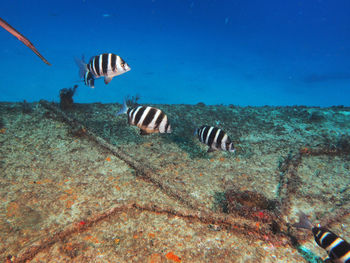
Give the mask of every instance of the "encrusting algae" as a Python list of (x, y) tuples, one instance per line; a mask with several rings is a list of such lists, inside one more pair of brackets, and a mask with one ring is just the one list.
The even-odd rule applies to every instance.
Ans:
[[(295, 223), (298, 211), (311, 212), (310, 217), (346, 239), (349, 235), (349, 194), (344, 183), (349, 182), (349, 154), (346, 133), (349, 129), (342, 113), (347, 108), (311, 109), (317, 111), (327, 112), (325, 119), (318, 121), (317, 128), (312, 125), (313, 118), (305, 118), (310, 109), (305, 107), (285, 108), (264, 107), (248, 108), (218, 106), (156, 105), (167, 113), (174, 132), (165, 136), (156, 135), (141, 136), (123, 118), (111, 117), (110, 113), (119, 110), (121, 105), (77, 104), (67, 112), (63, 112), (54, 104), (42, 101), (34, 105), (32, 113), (23, 115), (20, 104), (0, 103), (0, 109), (6, 132), (0, 134), (1, 167), (4, 176), (0, 177), (2, 205), (0, 212), (0, 242), (1, 259), (16, 262), (40, 261), (61, 262), (199, 262), (307, 262), (318, 261), (325, 253), (314, 241), (311, 235), (293, 228), (289, 222)], [(225, 151), (207, 152), (207, 148), (193, 136), (193, 131), (203, 123), (215, 126), (218, 114), (226, 120), (220, 124), (237, 146), (235, 154)], [(23, 221), (24, 213), (31, 216)], [(74, 131), (83, 130), (78, 137)], [(215, 109), (216, 115), (209, 114)]]

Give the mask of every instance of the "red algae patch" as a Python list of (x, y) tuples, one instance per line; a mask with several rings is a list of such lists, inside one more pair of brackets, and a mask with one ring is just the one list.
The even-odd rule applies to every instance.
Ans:
[(181, 261), (180, 257), (179, 257), (172, 252), (169, 252), (166, 254), (166, 258), (174, 262), (181, 262)]

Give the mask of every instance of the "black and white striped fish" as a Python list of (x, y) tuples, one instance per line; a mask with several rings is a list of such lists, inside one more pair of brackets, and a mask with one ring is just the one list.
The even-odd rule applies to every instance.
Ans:
[(344, 263), (350, 263), (350, 244), (326, 228), (319, 225), (315, 226), (310, 222), (305, 214), (301, 213), (299, 217), (299, 222), (293, 225), (294, 227), (307, 229), (312, 231), (316, 242), (318, 245), (326, 250), (329, 256), (324, 260), (325, 262)]
[(92, 57), (88, 63), (85, 63), (83, 58), (80, 60), (76, 58), (76, 62), (80, 69), (79, 74), (81, 78), (84, 78), (85, 84), (91, 87), (94, 87), (94, 79), (104, 77), (105, 84), (108, 84), (114, 77), (122, 74), (129, 71), (130, 69), (129, 65), (119, 56), (115, 54), (111, 53), (105, 53)]
[(204, 125), (197, 129), (196, 129), (195, 133), (198, 137), (201, 142), (207, 144), (209, 147), (208, 152), (211, 152), (216, 150), (220, 150), (232, 152), (236, 152), (234, 146), (232, 142), (226, 133), (222, 130), (218, 128), (210, 126), (206, 126)]
[(153, 107), (147, 106), (138, 106), (134, 108), (128, 108), (125, 99), (122, 109), (115, 116), (126, 113), (128, 116), (128, 122), (130, 125), (134, 125), (140, 128), (140, 135), (146, 135), (152, 133), (172, 133), (171, 126), (166, 115), (159, 109)]
[(94, 82), (95, 78), (94, 77), (90, 71), (86, 71), (83, 77), (85, 84), (86, 85), (92, 88), (94, 88)]

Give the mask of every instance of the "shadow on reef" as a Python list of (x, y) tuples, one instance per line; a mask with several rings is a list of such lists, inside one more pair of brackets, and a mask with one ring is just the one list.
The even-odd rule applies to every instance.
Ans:
[(182, 150), (188, 154), (191, 159), (198, 158), (208, 158), (208, 153), (204, 149), (200, 147), (200, 143), (198, 140), (197, 136), (193, 135), (196, 128), (192, 121), (183, 119), (181, 122), (176, 119), (176, 120), (172, 122), (172, 126), (177, 128), (174, 128), (172, 133), (164, 138), (165, 143), (174, 143)]
[[(235, 118), (236, 114), (232, 114), (232, 110), (225, 106), (207, 106), (203, 103), (199, 103), (196, 105), (179, 105), (170, 109), (171, 105), (162, 105), (163, 109), (167, 107), (166, 111), (169, 117), (173, 131), (169, 136), (164, 137), (164, 141), (175, 143), (182, 151), (186, 152), (191, 159), (202, 158), (210, 158), (214, 153), (207, 153), (208, 146), (199, 141), (198, 137), (195, 133), (196, 129), (204, 125), (218, 127), (226, 131), (236, 146), (237, 138), (240, 138), (240, 131), (234, 127), (238, 126)], [(233, 154), (228, 152), (228, 156), (236, 156)]]

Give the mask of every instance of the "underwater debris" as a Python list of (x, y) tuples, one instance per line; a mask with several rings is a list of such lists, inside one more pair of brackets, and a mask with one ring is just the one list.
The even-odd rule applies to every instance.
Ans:
[(60, 108), (64, 110), (72, 108), (74, 102), (73, 101), (73, 97), (75, 93), (78, 86), (79, 85), (74, 85), (74, 87), (72, 88), (65, 88), (61, 89), (59, 94), (60, 98)]
[(24, 114), (28, 114), (33, 112), (33, 110), (30, 104), (25, 100), (24, 100), (21, 105), (22, 107), (22, 111)]

